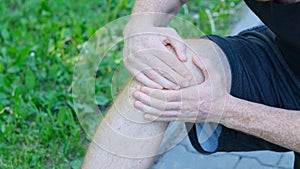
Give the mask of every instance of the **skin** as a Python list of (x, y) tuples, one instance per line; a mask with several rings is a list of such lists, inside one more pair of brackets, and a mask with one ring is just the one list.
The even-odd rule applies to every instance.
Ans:
[[(128, 86), (117, 99), (96, 131), (87, 153), (82, 167), (90, 169), (97, 168), (149, 168), (154, 156), (158, 150), (159, 145), (168, 122), (175, 120), (200, 122), (204, 121), (219, 122), (227, 127), (245, 132), (299, 152), (300, 129), (299, 122), (299, 111), (291, 111), (274, 108), (234, 98), (228, 94), (230, 83), (230, 72), (227, 61), (219, 48), (214, 44), (206, 40), (195, 40), (183, 41), (174, 30), (161, 28), (170, 22), (173, 16), (163, 17), (159, 15), (144, 14), (150, 12), (157, 12), (175, 15), (186, 1), (174, 0), (136, 0), (133, 10), (133, 14), (124, 31), (125, 42), (124, 63), (133, 74), (137, 80), (133, 79)], [(196, 97), (189, 97), (184, 94), (183, 101), (174, 93), (174, 89), (180, 89), (180, 93), (187, 93), (185, 90), (193, 89), (197, 90)], [(148, 98), (161, 101), (150, 105), (151, 110), (142, 109), (137, 103), (147, 105)], [(158, 62), (156, 70), (150, 70), (153, 66), (144, 61), (147, 57), (156, 58)], [(165, 110), (161, 104), (167, 104), (175, 100), (177, 104), (172, 104), (175, 115)], [(142, 53), (149, 48), (158, 49), (161, 53), (154, 55), (150, 52)], [(167, 73), (172, 69), (180, 65), (179, 59), (186, 67), (178, 69), (172, 73)], [(173, 52), (174, 57), (168, 59), (174, 64), (170, 66), (164, 56)], [(146, 37), (131, 37), (144, 32), (153, 34)], [(187, 101), (195, 106), (189, 107), (177, 106)], [(135, 95), (137, 101), (132, 97), (132, 93), (137, 91), (144, 94), (140, 96)], [(205, 60), (198, 57), (203, 53), (210, 57)], [(193, 74), (196, 80), (190, 80), (186, 73)], [(196, 52), (196, 56), (187, 48), (188, 44)], [(149, 70), (142, 71), (140, 65), (148, 66)], [(224, 106), (213, 106), (213, 111), (207, 107), (221, 103)], [(212, 97), (210, 90), (220, 94)], [(162, 92), (170, 101), (161, 98)], [(142, 139), (129, 139), (123, 136), (129, 136), (133, 138), (144, 138)], [(223, 85), (210, 85), (219, 82)], [(133, 47), (142, 44), (138, 49)], [(138, 62), (133, 61), (139, 56)], [(149, 91), (141, 86), (147, 86)], [(140, 29), (134, 29), (143, 25)], [(165, 70), (163, 73), (157, 70)], [(157, 111), (151, 111), (154, 107)], [(219, 67), (222, 69), (212, 70)], [(198, 112), (204, 113), (199, 116)], [(151, 141), (147, 140), (151, 136)], [(159, 46), (150, 46), (154, 44)]]
[[(193, 58), (194, 63), (204, 72), (206, 71), (210, 73), (204, 73), (205, 80), (202, 84), (174, 91), (170, 90), (165, 90), (153, 89), (148, 87), (144, 87), (140, 90), (136, 91), (134, 95), (137, 99), (135, 107), (144, 112), (146, 119), (158, 121), (175, 121), (194, 122), (198, 123), (207, 122), (219, 123), (229, 128), (241, 131), (254, 136), (259, 137), (268, 141), (296, 152), (300, 152), (300, 111), (292, 110), (285, 110), (251, 102), (231, 96), (222, 81), (222, 76), (220, 76), (220, 72), (216, 72), (212, 69), (210, 69), (209, 62), (205, 64), (209, 66), (204, 67), (202, 63), (197, 58)], [(212, 81), (217, 81), (218, 83), (212, 83)], [(214, 97), (213, 93), (217, 93)]]
[[(124, 31), (125, 42), (124, 57), (124, 63), (126, 67), (135, 77), (138, 81), (147, 86), (159, 89), (177, 89), (191, 86), (189, 76), (185, 69), (172, 69), (173, 68), (177, 68), (181, 66), (180, 62), (173, 63), (172, 65), (169, 64), (168, 59), (163, 53), (168, 52), (164, 45), (168, 44), (174, 49), (179, 60), (183, 62), (186, 61), (187, 55), (187, 49), (181, 38), (173, 28), (165, 28), (180, 9), (188, 0), (136, 0), (135, 3), (130, 20), (127, 25)], [(300, 0), (278, 0), (275, 2), (284, 3), (290, 3), (299, 2)], [(156, 60), (155, 64), (147, 63), (145, 59), (140, 59), (138, 60), (135, 58), (151, 58)], [(170, 72), (174, 77), (170, 79), (170, 75), (165, 75)], [(148, 48), (156, 49), (155, 53)], [(262, 1), (272, 1), (270, 0), (259, 0)], [(158, 71), (160, 70), (164, 70), (164, 72)]]
[[(132, 168), (149, 168), (153, 159), (157, 152), (165, 130), (169, 122), (154, 122), (146, 120), (143, 113), (132, 106), (135, 100), (131, 93), (141, 88), (142, 84), (133, 79), (118, 97), (97, 129), (90, 144), (82, 166), (85, 169)], [(207, 40), (186, 40), (185, 42), (188, 46), (196, 51), (206, 51), (210, 45)], [(183, 63), (190, 69), (192, 76), (197, 77), (198, 82), (194, 83), (202, 83), (204, 79), (200, 70), (192, 63), (192, 59), (188, 58), (186, 62)], [(172, 59), (177, 59), (174, 52)], [(200, 50), (199, 42), (202, 45)], [(168, 48), (171, 52), (172, 48)]]
[[(162, 28), (162, 26), (166, 26), (184, 3), (183, 1), (175, 0), (146, 0), (136, 0), (130, 20), (124, 30), (125, 47), (124, 50), (124, 62), (128, 69), (135, 77), (128, 85), (128, 86), (118, 97), (102, 122), (97, 129), (85, 157), (82, 168), (92, 169), (123, 168), (149, 168), (159, 146), (162, 137), (168, 123), (166, 122), (157, 122), (145, 123), (142, 112), (132, 107), (133, 101), (132, 93), (143, 84), (153, 88), (161, 89), (166, 88), (172, 89), (177, 88), (181, 85), (187, 86), (192, 84), (184, 84), (193, 80), (186, 77), (191, 73), (196, 75), (201, 80), (202, 75), (196, 68), (188, 58), (186, 47), (178, 34), (174, 30)], [(175, 80), (163, 75), (173, 69), (163, 61), (167, 61), (162, 57), (167, 55), (169, 59), (176, 66), (182, 67), (182, 63), (178, 61), (178, 57), (187, 66), (192, 69), (186, 68), (178, 71), (176, 75), (172, 76)], [(123, 137), (119, 137), (128, 135), (134, 138), (147, 138), (150, 136), (157, 136), (146, 142), (141, 139), (134, 140)], [(144, 61), (148, 58), (156, 59), (156, 69), (152, 70), (153, 66)], [(154, 15), (144, 14), (150, 12), (157, 12), (171, 14), (166, 17), (161, 17), (161, 15)], [(144, 52), (150, 48), (157, 49), (155, 52), (159, 51), (161, 55), (153, 55), (152, 52)], [(149, 32), (153, 34), (149, 36), (135, 36), (135, 35)], [(174, 49), (175, 57), (169, 57), (171, 50), (168, 49)], [(143, 65), (145, 70), (141, 70), (141, 65)], [(161, 70), (165, 71), (163, 73), (155, 70)], [(160, 35), (162, 30), (164, 36)], [(151, 45), (156, 44), (156, 46)]]
[[(186, 68), (182, 68), (182, 62), (185, 62), (189, 56), (187, 56), (188, 50), (186, 45), (178, 34), (174, 29), (165, 27), (177, 13), (185, 2), (186, 1), (174, 0), (136, 0), (135, 3), (130, 20), (127, 25), (124, 31), (125, 42), (124, 55), (124, 63), (127, 69), (134, 75), (135, 79), (143, 84), (153, 88), (162, 89), (162, 88), (169, 89), (178, 89), (182, 87), (192, 86), (189, 73)], [(175, 51), (177, 59), (170, 64), (168, 54), (169, 52), (165, 46), (170, 46)], [(169, 77), (171, 73), (173, 77)], [(151, 58), (150, 63), (148, 58)]]
[[(82, 166), (83, 169), (103, 169), (126, 168), (148, 168), (151, 164), (153, 158), (161, 141), (163, 133), (168, 123), (160, 122), (146, 123), (141, 112), (134, 109), (131, 105), (132, 99), (131, 95), (127, 93), (131, 90), (140, 88), (141, 84), (134, 80), (133, 79), (126, 88), (120, 95), (112, 107), (111, 107), (106, 116), (97, 129), (91, 143), (90, 144)], [(131, 139), (121, 136), (127, 136), (133, 138), (142, 138), (140, 139)], [(152, 136), (151, 143), (147, 138)]]
[[(206, 75), (206, 80), (203, 84), (181, 89), (175, 92), (171, 90), (153, 90), (150, 88), (142, 88), (145, 89), (135, 93), (135, 97), (140, 100), (135, 103), (135, 106), (146, 113), (145, 117), (149, 119), (160, 121), (171, 121), (178, 120), (191, 122), (197, 117), (197, 122), (209, 121), (214, 122), (218, 122), (233, 129), (242, 131), (261, 138), (292, 150), (299, 152), (300, 150), (299, 111), (286, 110), (275, 108), (253, 103), (230, 96), (228, 91), (228, 87), (220, 82), (220, 86), (216, 83), (212, 84), (210, 83), (222, 81), (222, 76), (217, 75), (221, 73), (213, 69), (207, 70), (194, 59), (199, 68), (204, 72), (210, 72), (210, 76)], [(299, 0), (278, 0), (279, 3), (294, 3), (299, 2)], [(222, 109), (207, 110), (213, 105), (217, 105), (220, 103), (225, 105), (223, 106), (218, 106)], [(208, 91), (217, 91), (218, 95), (213, 96)], [(198, 91), (194, 98), (189, 97), (194, 93), (191, 91)], [(162, 7), (166, 11), (167, 7), (164, 6), (157, 9), (162, 11)], [(175, 101), (173, 97), (177, 97), (177, 103), (171, 103)], [(183, 105), (187, 105), (187, 103), (195, 106), (181, 106)], [(154, 10), (155, 6), (152, 9), (150, 4), (149, 10)], [(223, 112), (221, 117), (217, 112)], [(164, 100), (159, 100), (159, 94), (163, 96), (160, 99)], [(199, 110), (203, 115), (198, 115)], [(278, 126), (282, 126), (279, 131)], [(164, 98), (166, 98), (173, 98), (170, 100)], [(260, 119), (269, 119), (263, 121)], [(265, 2), (269, 0), (261, 0)], [(178, 99), (180, 95), (182, 99)], [(240, 123), (241, 120), (245, 123)]]
[[(201, 63), (198, 58), (194, 57), (193, 61), (204, 74), (205, 80), (202, 84), (199, 84), (178, 90), (168, 90), (154, 89), (147, 87), (142, 87), (142, 89), (135, 92), (134, 95), (137, 100), (134, 106), (145, 113), (145, 118), (157, 121), (174, 121), (195, 122), (199, 123), (204, 122), (209, 122), (220, 123), (227, 127), (244, 132), (248, 134), (256, 136), (281, 146), (300, 153), (300, 111), (280, 109), (239, 99), (234, 97), (229, 94), (228, 85), (223, 79), (228, 79), (228, 72), (223, 76), (222, 72), (214, 65), (218, 63), (214, 59), (213, 62)], [(299, 0), (279, 0), (278, 3), (292, 3), (299, 2)], [(201, 56), (202, 59), (207, 57), (206, 56)], [(224, 58), (220, 54), (219, 57)], [(261, 0), (265, 1), (269, 0)]]

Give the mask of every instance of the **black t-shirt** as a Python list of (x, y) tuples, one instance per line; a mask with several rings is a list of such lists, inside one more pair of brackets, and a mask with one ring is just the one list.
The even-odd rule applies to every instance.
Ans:
[(300, 2), (293, 3), (287, 4), (282, 4), (275, 2), (265, 2), (254, 0), (244, 0), (251, 10), (261, 19), (263, 23), (267, 26), (276, 34), (277, 38), (278, 45), (284, 56), (288, 64), (295, 73), (300, 77)]

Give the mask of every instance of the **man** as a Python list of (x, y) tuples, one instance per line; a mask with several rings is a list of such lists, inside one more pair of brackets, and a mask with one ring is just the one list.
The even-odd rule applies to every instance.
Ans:
[[(132, 16), (124, 32), (126, 43), (124, 61), (128, 69), (135, 75), (135, 79), (119, 97), (115, 103), (119, 109), (112, 108), (106, 117), (107, 123), (100, 124), (85, 159), (84, 168), (148, 168), (151, 163), (152, 157), (156, 153), (162, 137), (163, 132), (169, 121), (180, 120), (180, 121), (196, 123), (188, 134), (194, 147), (201, 153), (212, 153), (218, 151), (243, 151), (262, 150), (285, 151), (291, 150), (295, 152), (295, 168), (299, 168), (300, 136), (300, 66), (300, 37), (299, 0), (290, 1), (286, 0), (276, 1), (268, 1), (244, 0), (268, 27), (264, 26), (245, 31), (234, 37), (223, 38), (211, 35), (199, 40), (184, 40), (185, 44), (173, 29), (162, 28), (167, 25), (183, 4), (188, 1), (172, 0), (136, 0)], [(218, 123), (220, 124), (208, 139), (201, 140), (203, 122)], [(136, 140), (126, 142), (114, 132), (135, 137), (144, 138), (153, 136), (151, 143)], [(173, 50), (178, 60), (168, 54)], [(133, 101), (136, 108), (142, 111), (144, 115), (132, 107)], [(148, 34), (145, 36), (132, 36), (144, 33)], [(148, 120), (155, 121), (151, 123), (141, 123)], [(137, 102), (130, 96), (133, 92)], [(122, 111), (122, 116), (118, 115), (118, 110)], [(171, 14), (162, 17), (162, 13)], [(134, 125), (132, 121), (140, 123)], [(126, 98), (128, 90), (130, 94)], [(120, 140), (124, 144), (119, 144)]]

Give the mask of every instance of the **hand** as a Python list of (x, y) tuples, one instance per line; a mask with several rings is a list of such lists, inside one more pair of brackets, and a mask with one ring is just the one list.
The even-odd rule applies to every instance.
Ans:
[(229, 94), (226, 89), (223, 79), (218, 71), (216, 71), (212, 64), (208, 60), (204, 60), (204, 65), (195, 57), (193, 57), (193, 62), (198, 68), (202, 70), (205, 80), (202, 84), (189, 87), (178, 90), (164, 90), (154, 89), (147, 87), (142, 87), (141, 91), (137, 91), (133, 94), (137, 100), (134, 105), (138, 109), (145, 113), (145, 118), (149, 120), (162, 121), (173, 121), (177, 120), (185, 122), (201, 122), (205, 121), (218, 123), (221, 119), (224, 106)]
[(159, 89), (165, 88), (168, 89), (178, 89), (181, 87), (185, 87), (189, 85), (191, 80), (191, 72), (182, 62), (187, 61), (187, 48), (183, 41), (174, 29), (170, 28), (156, 27), (138, 28), (140, 29), (134, 28), (130, 29), (130, 26), (126, 26), (125, 37), (124, 60), (125, 67), (135, 76), (138, 81), (149, 87)]

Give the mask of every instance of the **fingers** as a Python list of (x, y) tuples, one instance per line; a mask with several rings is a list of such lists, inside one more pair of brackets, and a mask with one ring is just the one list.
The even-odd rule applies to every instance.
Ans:
[(197, 56), (193, 56), (192, 59), (193, 63), (201, 70), (204, 76), (205, 81), (208, 77), (208, 73), (207, 70), (205, 66), (199, 59)]
[[(130, 72), (135, 76), (136, 76), (137, 80), (142, 83), (146, 86), (154, 88), (159, 89), (163, 87), (167, 89), (178, 89), (181, 87), (172, 81), (176, 80), (170, 81), (169, 78), (165, 77), (167, 75), (165, 74), (160, 74), (161, 72), (157, 71), (162, 69), (163, 70), (167, 72), (172, 72), (170, 73), (176, 74), (172, 69), (160, 60), (158, 58), (144, 55), (140, 54), (143, 56), (137, 56), (135, 60), (138, 60), (134, 62), (139, 62), (139, 64), (137, 64), (133, 67), (127, 66)], [(131, 59), (128, 59), (128, 61), (126, 60), (128, 66), (132, 63)], [(144, 75), (139, 75), (142, 74)]]
[(146, 114), (145, 113), (144, 118), (150, 121), (155, 121), (166, 122), (177, 121), (180, 120), (176, 117), (167, 117), (157, 116), (150, 114)]
[(139, 74), (135, 76), (135, 79), (141, 83), (147, 86), (157, 89), (163, 89), (163, 87), (161, 85), (150, 79), (148, 77), (141, 73), (139, 73)]
[(149, 106), (139, 101), (137, 101), (134, 103), (134, 107), (147, 114), (150, 114), (155, 116), (172, 117), (176, 117), (177, 115), (176, 111), (162, 111), (155, 108)]
[[(145, 75), (139, 75), (137, 80), (147, 86), (159, 89), (163, 87), (167, 89), (178, 89), (181, 87), (186, 87), (189, 85), (191, 77), (190, 76), (191, 72), (188, 67), (180, 61), (187, 61), (187, 53), (186, 46), (180, 37), (174, 29), (170, 28), (151, 28), (150, 31), (153, 34), (139, 35), (134, 36), (127, 40), (124, 51), (125, 53), (124, 62), (127, 69), (134, 75), (142, 73)], [(169, 50), (166, 46), (170, 46)]]
[(180, 101), (181, 99), (181, 90), (164, 90), (154, 89), (147, 87), (142, 87), (141, 90), (143, 92), (147, 95), (149, 95), (153, 98), (154, 98), (164, 101), (169, 101), (167, 102), (174, 101)]
[(201, 69), (203, 69), (203, 66), (198, 58), (199, 57), (193, 56), (192, 59), (193, 63), (198, 67)]
[(152, 98), (149, 96), (141, 92), (137, 91), (132, 95), (139, 101), (151, 107), (155, 108), (159, 110), (165, 111), (176, 110), (180, 110), (181, 108), (181, 102), (168, 102), (154, 98)]
[[(173, 116), (165, 116), (165, 114), (163, 113), (160, 115), (159, 116), (154, 114), (146, 113), (145, 112), (144, 118), (150, 121), (154, 121), (167, 122), (178, 121), (185, 122), (194, 123), (198, 122), (196, 118), (198, 117), (196, 116), (190, 117), (186, 117), (182, 116), (176, 112), (169, 112), (173, 114)], [(206, 118), (200, 117), (198, 118), (202, 120), (199, 122), (204, 122)]]
[[(182, 84), (189, 83), (185, 81), (184, 82), (184, 77), (183, 77), (176, 72), (169, 66), (156, 57), (151, 56), (147, 55), (148, 56), (144, 55), (145, 56), (139, 56), (135, 59), (140, 60), (140, 64), (135, 67), (137, 67), (136, 72), (136, 74), (139, 69), (143, 73), (150, 79), (155, 82), (167, 89), (179, 89)], [(164, 57), (166, 56), (161, 56)]]
[(187, 55), (186, 46), (183, 42), (173, 38), (168, 38), (169, 42), (175, 51), (179, 60), (183, 62), (187, 61)]
[(156, 71), (160, 73), (159, 74), (166, 78), (178, 86), (178, 88), (172, 88), (175, 90), (179, 89), (180, 87), (183, 88), (188, 86), (189, 84), (189, 80), (186, 78), (185, 78), (178, 74), (179, 73), (174, 71), (169, 72), (169, 73), (162, 70), (157, 69)]
[(181, 88), (177, 85), (173, 83), (166, 78), (165, 79), (165, 74), (160, 74), (155, 71), (152, 68), (151, 70), (147, 70), (143, 71), (144, 74), (152, 80), (163, 86), (164, 88), (171, 89), (178, 89)]
[[(157, 56), (160, 60), (172, 69), (172, 71), (167, 73), (165, 73), (165, 77), (172, 81), (173, 82), (181, 86), (182, 87), (187, 87), (185, 86), (189, 84), (189, 81), (191, 77), (191, 73), (192, 73), (189, 67), (188, 67), (175, 57), (176, 53), (175, 52), (171, 53), (170, 51), (170, 55), (169, 55), (162, 53)], [(174, 49), (168, 45), (164, 48), (169, 51), (171, 50), (173, 51)], [(161, 73), (165, 72), (167, 71), (161, 71)]]
[[(146, 75), (147, 76), (163, 86), (168, 89), (177, 89), (181, 86), (182, 88), (185, 85), (189, 84), (189, 80), (191, 72), (188, 67), (178, 60), (172, 53), (170, 53), (172, 52), (165, 47), (161, 50), (153, 50), (141, 51), (136, 53), (136, 60), (140, 63), (142, 63), (146, 66), (143, 66), (144, 70), (147, 66), (151, 69), (153, 69), (157, 72), (155, 76), (150, 77)], [(168, 81), (174, 84), (170, 87), (170, 83), (167, 83)], [(155, 72), (151, 72), (147, 72), (153, 75), (154, 73)], [(177, 87), (173, 87), (176, 83)]]
[(161, 35), (167, 38), (162, 42), (165, 44), (170, 44), (172, 46), (176, 53), (179, 60), (184, 62), (187, 61), (187, 55), (186, 46), (183, 42), (182, 38), (180, 36), (176, 31), (175, 29), (171, 28), (159, 28), (159, 32), (161, 32)]

